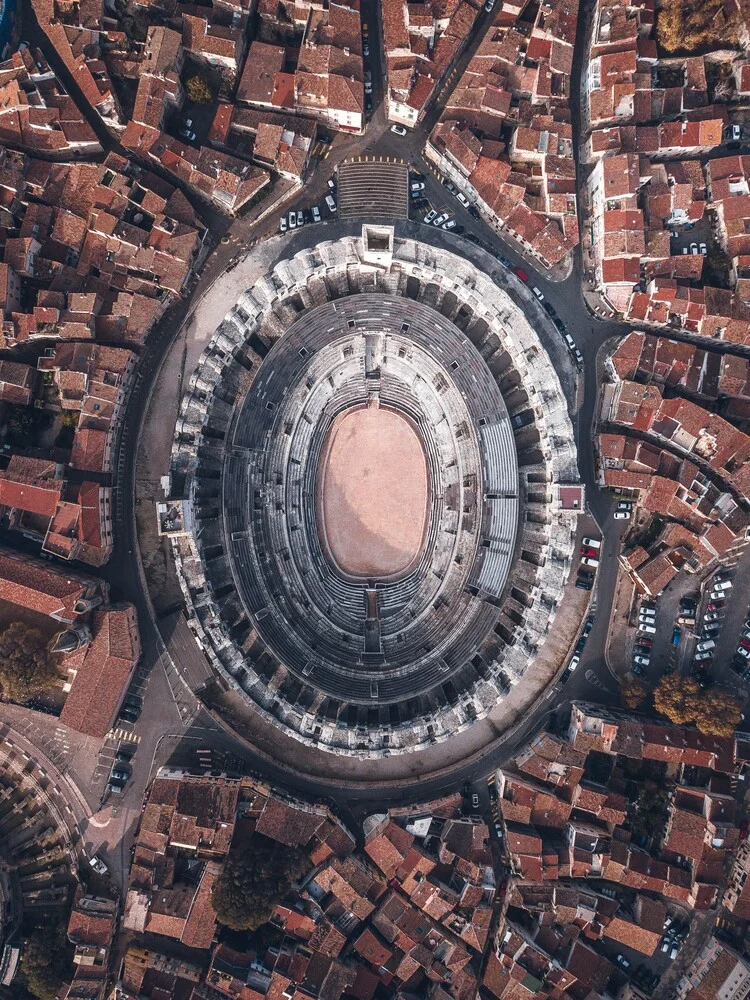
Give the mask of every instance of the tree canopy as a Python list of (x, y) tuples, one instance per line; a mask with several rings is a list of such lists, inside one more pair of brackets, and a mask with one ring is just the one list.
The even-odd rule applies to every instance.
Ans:
[(57, 925), (53, 922), (51, 926), (39, 927), (33, 931), (23, 949), (20, 968), (29, 992), (41, 1000), (54, 1000), (61, 982), (70, 972), (70, 950), (68, 946), (65, 925)]
[(24, 703), (34, 696), (49, 688), (57, 676), (56, 666), (48, 654), (44, 640), (40, 632), (19, 622), (14, 622), (0, 634), (0, 681), (5, 697), (16, 702)]
[(679, 51), (693, 53), (700, 49), (716, 45), (729, 47), (737, 44), (736, 17), (727, 13), (728, 9), (722, 0), (703, 0), (699, 4), (692, 0), (663, 0), (657, 15), (657, 39), (659, 46), (670, 54)]
[(307, 856), (297, 849), (287, 847), (264, 837), (255, 836), (247, 844), (230, 850), (223, 872), (213, 889), (212, 904), (219, 922), (234, 930), (254, 930), (269, 920), (275, 906), (284, 897), (293, 881), (301, 876), (310, 866)]
[(210, 86), (203, 77), (196, 75), (187, 80), (186, 87), (189, 100), (195, 103), (209, 103), (212, 99), (212, 92)]
[(743, 702), (728, 692), (714, 689), (703, 691), (694, 679), (674, 674), (662, 678), (654, 692), (654, 706), (657, 712), (667, 717), (671, 722), (681, 725), (693, 722), (702, 733), (709, 735), (731, 735), (740, 721)]
[(620, 688), (620, 699), (627, 708), (634, 710), (640, 707), (646, 699), (648, 693), (647, 689), (643, 683), (636, 679), (632, 678), (624, 682)]

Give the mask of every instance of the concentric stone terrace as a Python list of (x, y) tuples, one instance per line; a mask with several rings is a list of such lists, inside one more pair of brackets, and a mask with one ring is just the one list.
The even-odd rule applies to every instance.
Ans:
[(531, 328), (500, 291), (464, 261), (449, 256), (425, 270), (425, 256), (436, 252), (412, 241), (370, 240), (363, 238), (324, 245), (277, 266), (267, 283), (242, 296), (207, 348), (184, 403), (174, 450), (173, 485), (183, 482), (194, 557), (181, 563), (181, 577), (196, 634), (222, 676), (287, 733), (336, 751), (370, 755), (412, 749), (455, 733), (489, 711), (520, 677), (550, 624), (568, 568), (572, 541), (571, 524), (551, 511), (556, 482), (575, 480), (575, 455), (564, 400)]

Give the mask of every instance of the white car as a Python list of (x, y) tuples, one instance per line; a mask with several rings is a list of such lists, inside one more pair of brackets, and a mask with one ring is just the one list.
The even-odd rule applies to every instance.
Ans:
[(304, 225), (304, 216), (303, 211), (299, 210), (298, 209), (296, 219), (297, 217), (297, 226), (300, 227)]
[(444, 213), (435, 218), (432, 224), (436, 227), (442, 227), (443, 223), (445, 223), (449, 218), (448, 213)]
[(632, 502), (626, 501), (620, 501), (617, 505), (617, 510), (625, 510), (630, 511), (632, 508)]
[(297, 225), (297, 221), (296, 212), (292, 210), (288, 214), (288, 224), (290, 229), (295, 229)]
[(458, 201), (466, 208), (470, 207), (469, 206), (469, 201), (463, 193), (459, 192), (456, 196)]
[(532, 290), (534, 294), (540, 302), (544, 302), (544, 295), (538, 287), (534, 286)]
[(456, 223), (455, 219), (450, 219), (442, 225), (443, 230), (449, 230), (456, 227)]
[(330, 194), (326, 196), (325, 201), (331, 213), (335, 213), (337, 211), (337, 207), (336, 202)]
[(331, 191), (335, 190), (336, 183), (334, 179), (330, 177), (327, 181), (327, 185), (330, 190)]
[(574, 655), (571, 659), (568, 665), (568, 669), (571, 673), (575, 670), (578, 665), (580, 661), (580, 657), (578, 655)]
[(425, 187), (425, 183), (420, 181), (413, 181), (410, 185), (410, 189), (412, 193), (416, 193), (422, 191)]
[(613, 515), (614, 519), (621, 520), (626, 520), (630, 519), (631, 515), (630, 511), (617, 511)]
[(98, 855), (93, 855), (90, 860), (90, 864), (94, 871), (101, 875), (107, 874), (109, 870), (107, 866)]
[[(739, 646), (736, 651), (738, 655), (745, 659), (750, 659), (750, 651), (744, 647)], [(698, 658), (696, 655), (696, 659)]]
[(690, 246), (690, 251), (691, 255), (698, 255), (699, 251), (698, 249), (698, 245), (695, 243), (691, 243)]
[(713, 659), (713, 654), (709, 651), (700, 652), (695, 654), (694, 660), (697, 662), (701, 662)]
[(280, 220), (280, 232), (285, 233), (288, 227), (287, 220), (286, 216), (282, 216)]
[(402, 136), (407, 136), (407, 129), (400, 125), (395, 124), (391, 126), (391, 132), (397, 135)]
[(602, 544), (601, 540), (598, 540), (587, 537), (582, 537), (581, 544), (583, 547), (590, 548), (600, 549)]
[(317, 206), (313, 206), (311, 210), (313, 222), (317, 223), (321, 221), (321, 217), (319, 208)]
[(424, 222), (427, 224), (432, 224), (434, 220), (435, 220), (437, 216), (437, 212), (433, 209), (431, 209), (424, 218)]
[(707, 255), (707, 245), (704, 243), (700, 243), (699, 248), (700, 254), (703, 255)]
[(599, 563), (597, 559), (590, 557), (585, 557), (581, 559), (581, 564), (585, 566), (594, 567), (592, 568), (598, 567)]
[(494, 6), (494, 4), (495, 0), (487, 0), (487, 1), (484, 6), (485, 11), (490, 12), (491, 12)]
[(720, 613), (716, 612), (707, 612), (704, 616), (704, 622), (714, 622), (719, 621), (723, 617)]
[(364, 90), (365, 94), (369, 94), (371, 95), (373, 90), (372, 83), (371, 81), (366, 81), (364, 84)]
[(648, 667), (650, 663), (650, 658), (642, 656), (634, 656), (634, 663), (644, 667)]

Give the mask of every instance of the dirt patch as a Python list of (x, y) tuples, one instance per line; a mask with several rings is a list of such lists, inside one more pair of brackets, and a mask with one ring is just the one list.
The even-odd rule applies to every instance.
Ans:
[(393, 410), (374, 405), (350, 410), (339, 416), (332, 426), (322, 455), (317, 484), (317, 509), (319, 529), (324, 549), (333, 563), (346, 578), (394, 580), (408, 573), (420, 556), (426, 528), (429, 493), (425, 455), (417, 430), (407, 418)]

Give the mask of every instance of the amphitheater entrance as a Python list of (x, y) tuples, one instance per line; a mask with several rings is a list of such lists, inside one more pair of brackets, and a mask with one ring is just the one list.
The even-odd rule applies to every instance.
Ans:
[(377, 398), (368, 405), (356, 407), (339, 414), (330, 427), (318, 467), (316, 496), (317, 522), (322, 547), (335, 571), (348, 581), (390, 582), (401, 579), (415, 568), (421, 556), (427, 529), (429, 505), (429, 482), (425, 452), (421, 436), (415, 424), (401, 412), (379, 405)]

